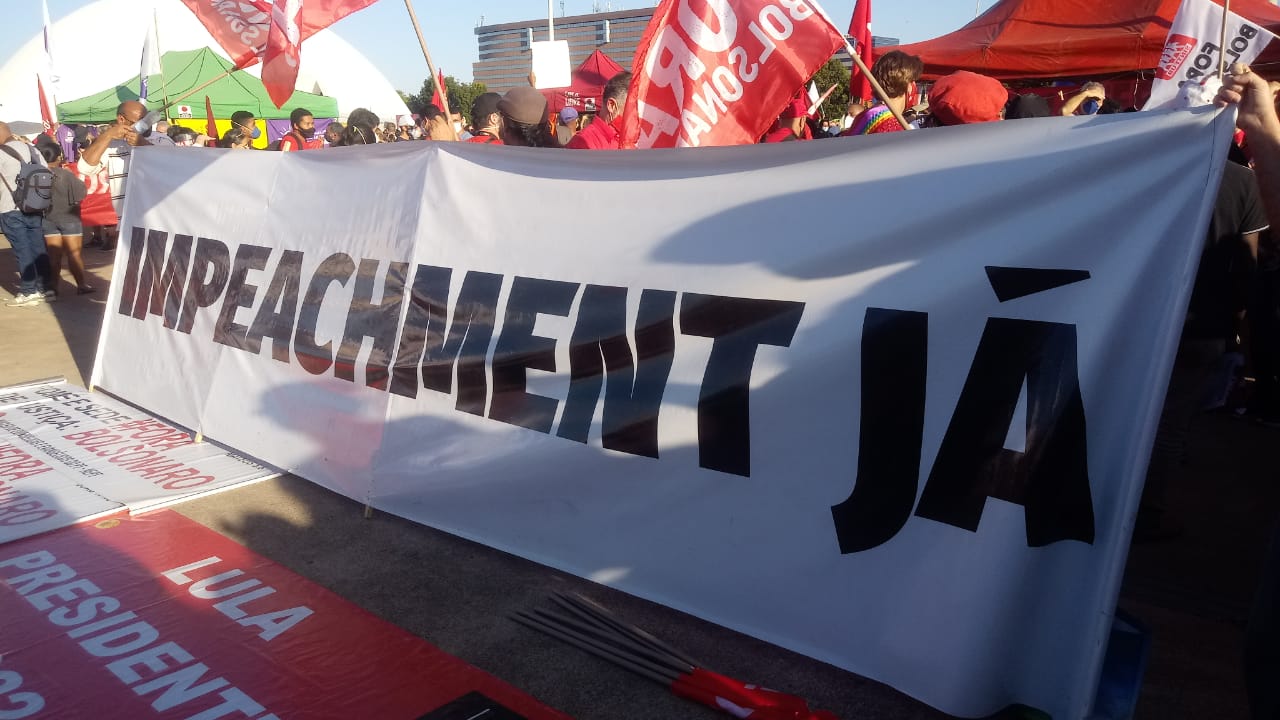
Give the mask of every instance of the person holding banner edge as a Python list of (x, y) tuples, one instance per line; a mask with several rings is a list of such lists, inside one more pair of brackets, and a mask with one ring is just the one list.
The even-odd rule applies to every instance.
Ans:
[[(1274, 679), (1280, 675), (1280, 525), (1277, 525), (1270, 542), (1256, 591), (1245, 635), (1245, 680), (1252, 717), (1259, 719), (1280, 717), (1280, 694)], [(1268, 82), (1245, 65), (1237, 63), (1231, 66), (1216, 99), (1218, 106), (1238, 106), (1237, 127), (1244, 131), (1253, 154), (1256, 176), (1265, 210), (1270, 217), (1280, 217), (1280, 122)]]

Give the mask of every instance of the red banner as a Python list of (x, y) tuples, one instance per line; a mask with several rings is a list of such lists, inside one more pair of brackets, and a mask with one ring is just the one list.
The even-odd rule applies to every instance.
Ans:
[(647, 148), (744, 144), (755, 142), (772, 124), (792, 97), (844, 42), (841, 34), (822, 14), (804, 0), (662, 0), (637, 48), (634, 74), (624, 115), (623, 146)]
[(286, 0), (276, 0), (263, 61), (261, 79), (268, 94), (277, 108), (281, 108), (293, 93), (299, 68), (301, 43), (299, 21), (303, 6), (301, 2), (290, 2)]
[(522, 692), (408, 634), (218, 534), (175, 513), (162, 511), (124, 520), (115, 519), (40, 535), (0, 546), (0, 715), (6, 718), (118, 719), (238, 718), (312, 720), (323, 718), (377, 718), (381, 720), (469, 717), (489, 717), (568, 720)]
[(47, 98), (42, 78), (37, 74), (37, 88), (44, 133), (52, 136), (54, 129), (57, 125), (55, 118), (56, 114)]
[[(871, 15), (871, 0), (857, 0), (848, 33), (853, 39), (856, 51), (868, 70), (874, 64), (873, 47), (873, 37), (870, 29)], [(850, 98), (856, 100), (871, 101), (875, 99), (869, 78), (854, 65), (851, 77)]]
[(81, 174), (76, 163), (70, 163), (65, 167), (86, 183), (86, 196), (82, 201), (80, 206), (82, 223), (86, 227), (110, 226), (118, 224), (118, 217), (112, 204), (109, 184), (106, 173)]
[(285, 0), (236, 0), (181, 0), (192, 10), (218, 43), (240, 68), (248, 67), (263, 59), (267, 52), (273, 25), (287, 26), (287, 6), (296, 6), (297, 44), (348, 15), (372, 4), (377, 0), (311, 0), (292, 2)]

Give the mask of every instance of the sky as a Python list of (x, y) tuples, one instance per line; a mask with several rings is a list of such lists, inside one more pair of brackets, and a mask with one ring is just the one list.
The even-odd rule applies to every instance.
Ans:
[[(547, 3), (542, 0), (466, 0), (457, 3), (444, 0), (412, 0), (433, 60), (446, 74), (468, 82), (471, 78), (471, 65), (476, 59), (475, 26), (520, 21), (546, 17)], [(402, 0), (381, 0), (334, 25), (333, 31), (359, 50), (377, 66), (397, 89), (416, 93), (429, 74)], [(995, 0), (934, 0), (883, 0), (873, 5), (872, 30), (875, 35), (898, 37), (905, 43), (936, 37), (958, 28), (973, 19), (978, 5), (985, 11)], [(0, 35), (0, 65), (41, 30), (40, 0), (0, 0), (4, 3), (5, 29)], [(626, 10), (654, 6), (654, 0), (554, 0), (555, 15), (574, 15), (607, 10)], [(842, 30), (847, 26), (855, 0), (827, 0), (822, 4)], [(54, 22), (93, 0), (47, 0)], [(302, 61), (306, 61), (306, 47), (304, 43)], [(629, 62), (615, 58), (625, 66)]]

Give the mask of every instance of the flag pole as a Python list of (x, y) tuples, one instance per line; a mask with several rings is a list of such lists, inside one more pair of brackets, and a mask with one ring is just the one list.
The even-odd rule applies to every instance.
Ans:
[(176, 104), (197, 93), (215, 83), (229, 76), (240, 68), (234, 65), (220, 74), (200, 85), (187, 91), (171, 101), (166, 100), (166, 105), (165, 110), (167, 114), (169, 106)]
[(908, 131), (913, 129), (907, 122), (900, 111), (893, 107), (886, 92), (867, 67), (850, 42), (846, 34), (837, 27), (826, 11), (816, 0), (812, 0), (809, 5), (817, 11), (832, 29), (836, 31), (843, 41), (846, 50), (855, 64), (868, 80), (874, 92), (883, 104), (887, 107), (903, 129)]
[(904, 130), (913, 130), (900, 111), (895, 108), (889, 101), (887, 93), (872, 74), (847, 38), (841, 33), (844, 44), (853, 61), (869, 82), (876, 95), (884, 105), (888, 108)]
[(162, 96), (164, 100), (164, 105), (163, 109), (166, 120), (171, 120), (171, 115), (169, 111), (171, 106), (167, 92), (167, 78), (164, 71), (163, 64), (163, 55), (161, 51), (161, 45), (158, 27), (158, 19), (155, 8), (153, 8), (153, 25), (156, 35), (156, 45), (157, 63), (161, 69), (162, 87)]
[(1219, 49), (1219, 68), (1218, 75), (1219, 81), (1224, 80), (1226, 67), (1225, 56), (1227, 37), (1227, 29), (1230, 13), (1231, 0), (1223, 0), (1223, 10)]
[[(409, 15), (430, 73), (434, 83), (440, 84), (440, 76), (437, 72), (428, 50), (426, 43), (415, 13), (411, 0), (405, 0), (405, 5)], [(448, 127), (452, 136), (455, 141), (459, 139), (456, 129), (453, 124), (446, 87), (440, 87), (439, 91)]]

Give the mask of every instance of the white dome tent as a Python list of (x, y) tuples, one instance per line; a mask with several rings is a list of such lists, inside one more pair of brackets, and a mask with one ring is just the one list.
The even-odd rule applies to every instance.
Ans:
[[(65, 102), (92, 94), (137, 75), (152, 4), (155, 8), (161, 52), (208, 47), (225, 57), (225, 53), (181, 0), (99, 0), (53, 22), (52, 35), (55, 71), (58, 76), (57, 102)], [(337, 100), (341, 117), (358, 107), (368, 108), (387, 121), (410, 112), (385, 76), (361, 53), (330, 30), (323, 30), (304, 42), (296, 90), (318, 92)], [(35, 77), (44, 64), (43, 39), (38, 33), (0, 66), (0, 120), (39, 123), (40, 116)], [(260, 63), (246, 70), (255, 75), (260, 74)]]

